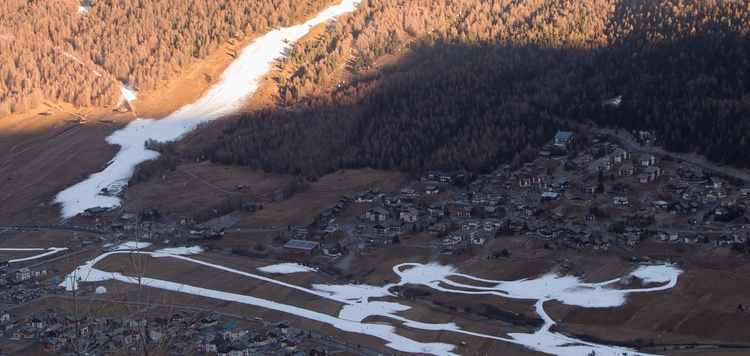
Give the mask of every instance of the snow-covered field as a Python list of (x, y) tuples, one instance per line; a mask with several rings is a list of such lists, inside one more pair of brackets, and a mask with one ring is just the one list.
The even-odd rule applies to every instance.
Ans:
[(37, 259), (47, 256), (55, 254), (61, 251), (67, 250), (67, 248), (62, 247), (53, 247), (49, 248), (0, 248), (0, 251), (47, 251), (42, 253), (35, 255), (23, 258), (13, 259), (7, 261), (10, 263), (12, 263)]
[[(394, 326), (383, 323), (371, 323), (363, 322), (368, 316), (382, 316), (414, 329), (451, 332), (517, 344), (542, 352), (557, 355), (582, 355), (595, 351), (597, 355), (635, 355), (634, 350), (585, 342), (549, 330), (554, 322), (546, 313), (543, 306), (545, 301), (554, 299), (566, 304), (589, 308), (618, 306), (624, 303), (628, 294), (658, 291), (673, 287), (682, 271), (671, 265), (654, 265), (642, 266), (630, 273), (648, 283), (656, 283), (658, 286), (623, 290), (614, 289), (618, 279), (595, 283), (585, 283), (575, 277), (550, 274), (537, 278), (512, 281), (501, 281), (478, 278), (470, 275), (457, 273), (451, 266), (433, 264), (403, 263), (393, 267), (394, 272), (401, 278), (399, 282), (382, 286), (317, 284), (309, 288), (191, 258), (183, 255), (195, 253), (197, 248), (178, 248), (167, 254), (164, 250), (140, 253), (157, 257), (174, 258), (233, 273), (243, 278), (252, 278), (295, 289), (344, 304), (337, 317), (269, 300), (150, 278), (135, 278), (116, 273), (103, 271), (95, 268), (97, 262), (113, 254), (129, 253), (133, 251), (115, 251), (106, 253), (76, 269), (71, 277), (67, 276), (62, 285), (69, 290), (76, 289), (79, 282), (94, 282), (113, 280), (223, 300), (232, 301), (279, 311), (329, 324), (343, 331), (365, 334), (385, 340), (387, 346), (398, 351), (442, 355), (453, 355), (455, 345), (437, 342), (419, 342), (398, 334)], [(514, 333), (502, 337), (464, 330), (454, 323), (425, 323), (398, 315), (411, 307), (400, 303), (384, 301), (382, 297), (396, 297), (388, 289), (407, 284), (423, 285), (445, 293), (478, 294), (494, 295), (500, 298), (511, 298), (536, 300), (536, 311), (546, 324), (534, 333)], [(314, 269), (294, 264), (287, 263), (268, 266), (258, 269), (265, 273), (314, 273)], [(461, 277), (476, 284), (455, 282), (451, 277)]]
[(114, 247), (113, 250), (132, 250), (143, 249), (148, 247), (152, 245), (150, 244), (152, 243), (142, 242), (129, 241)]
[[(234, 112), (240, 108), (257, 89), (260, 81), (269, 71), (273, 62), (289, 51), (291, 43), (296, 41), (308, 32), (310, 27), (328, 21), (334, 20), (340, 15), (354, 10), (360, 0), (343, 0), (341, 4), (329, 7), (304, 24), (272, 31), (256, 40), (242, 51), (239, 56), (223, 73), (219, 81), (200, 98), (196, 102), (183, 107), (161, 120), (145, 119), (138, 119), (106, 138), (108, 143), (120, 146), (120, 150), (103, 171), (91, 175), (85, 180), (58, 193), (54, 201), (61, 204), (63, 218), (72, 217), (90, 207), (110, 207), (120, 205), (120, 200), (115, 197), (99, 195), (101, 189), (118, 180), (129, 179), (135, 166), (140, 163), (157, 157), (159, 153), (145, 149), (144, 143), (148, 138), (163, 142), (177, 139), (194, 129), (199, 125)], [(134, 99), (133, 93), (123, 90), (126, 100)]]
[(302, 272), (315, 272), (316, 270), (312, 268), (293, 263), (282, 263), (280, 264), (270, 265), (258, 269), (259, 271), (272, 274), (288, 274)]

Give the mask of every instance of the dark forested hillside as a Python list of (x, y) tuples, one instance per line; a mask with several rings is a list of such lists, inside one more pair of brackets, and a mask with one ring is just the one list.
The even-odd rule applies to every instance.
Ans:
[[(339, 168), (368, 166), (418, 172), (433, 168), (461, 168), (481, 172), (503, 163), (518, 164), (531, 156), (558, 128), (597, 125), (656, 131), (666, 149), (704, 154), (711, 159), (744, 167), (748, 165), (750, 101), (748, 97), (750, 11), (745, 1), (721, 0), (584, 0), (569, 1), (527, 0), (367, 0), (314, 40), (296, 44), (278, 73), (278, 104), (294, 110), (248, 114), (228, 127), (222, 136), (190, 148), (182, 148), (141, 170), (141, 176), (182, 156), (261, 167), (270, 171), (319, 175)], [(216, 49), (221, 41), (295, 21), (324, 7), (329, 1), (306, 2), (303, 7), (289, 1), (93, 1), (90, 8), (77, 12), (79, 2), (9, 0), (0, 5), (0, 116), (33, 108), (44, 98), (66, 100), (78, 105), (105, 105), (117, 100), (119, 81), (134, 83), (142, 89), (154, 88), (169, 75), (183, 68), (191, 57), (202, 57)], [(351, 79), (335, 88), (324, 88), (344, 70)], [(375, 69), (380, 59), (397, 54), (399, 62)], [(622, 95), (621, 106), (602, 105), (603, 100)]]
[[(534, 155), (540, 144), (550, 139), (557, 128), (591, 124), (657, 131), (666, 149), (701, 153), (714, 160), (744, 166), (750, 163), (744, 152), (750, 152), (750, 110), (748, 70), (750, 11), (741, 1), (624, 0), (620, 1), (589, 0), (564, 2), (502, 0), (493, 2), (368, 0), (352, 15), (343, 18), (317, 42), (299, 43), (283, 66), (292, 76), (279, 78), (281, 104), (305, 103), (302, 112), (266, 112), (248, 115), (229, 127), (216, 140), (182, 152), (191, 157), (208, 157), (217, 162), (261, 167), (269, 171), (318, 175), (340, 168), (368, 166), (414, 172), (435, 169), (465, 169), (482, 172), (504, 163), (517, 164)], [(304, 95), (344, 59), (357, 79), (338, 90)], [(380, 56), (407, 48), (415, 50), (401, 61), (374, 74), (367, 70)], [(602, 105), (603, 100), (622, 95), (620, 106)]]
[(50, 1), (4, 0), (0, 3), (0, 118), (12, 113), (22, 113), (38, 106), (43, 98), (68, 102), (78, 106), (101, 106), (116, 103), (120, 96), (119, 87), (122, 81), (132, 84), (142, 90), (154, 89), (169, 76), (185, 68), (191, 58), (202, 58), (216, 50), (222, 42), (257, 32), (264, 32), (275, 26), (285, 26), (300, 22), (330, 4), (329, 0), (294, 1), (290, 0), (221, 0), (139, 0), (100, 0), (86, 1), (91, 7), (80, 7), (85, 2), (72, 0)]

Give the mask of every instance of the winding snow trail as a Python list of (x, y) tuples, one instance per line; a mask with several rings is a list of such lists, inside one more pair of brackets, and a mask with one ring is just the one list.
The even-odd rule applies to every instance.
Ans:
[(314, 18), (303, 24), (272, 31), (258, 38), (243, 50), (235, 61), (223, 72), (219, 81), (194, 103), (185, 106), (160, 120), (139, 118), (107, 137), (107, 143), (120, 146), (120, 150), (103, 171), (93, 174), (83, 181), (62, 191), (55, 197), (54, 202), (61, 204), (63, 218), (72, 217), (88, 208), (99, 206), (104, 207), (119, 206), (120, 198), (100, 195), (101, 189), (116, 181), (130, 178), (134, 168), (139, 163), (156, 158), (159, 154), (144, 147), (144, 142), (149, 139), (164, 142), (178, 139), (201, 124), (235, 112), (243, 106), (247, 99), (257, 90), (260, 81), (269, 71), (273, 62), (290, 50), (290, 45), (306, 34), (312, 26), (334, 20), (339, 16), (354, 10), (360, 0), (344, 0), (338, 5), (332, 6), (322, 11)]
[(36, 255), (28, 257), (8, 260), (9, 263), (13, 263), (18, 262), (32, 260), (55, 254), (61, 251), (67, 250), (69, 248), (50, 247), (52, 248), (0, 248), (0, 251), (48, 251), (43, 253)]
[[(416, 329), (436, 331), (445, 331), (517, 344), (538, 351), (556, 355), (581, 355), (594, 351), (599, 355), (637, 354), (634, 350), (586, 342), (550, 331), (550, 327), (555, 324), (543, 308), (544, 302), (555, 299), (565, 304), (586, 307), (613, 307), (623, 304), (628, 294), (664, 290), (674, 286), (681, 271), (672, 265), (653, 265), (640, 267), (630, 274), (642, 279), (646, 283), (661, 283), (656, 287), (622, 290), (612, 289), (618, 279), (595, 283), (585, 283), (572, 276), (545, 275), (535, 279), (525, 279), (514, 281), (502, 281), (483, 279), (464, 274), (456, 273), (452, 267), (435, 264), (403, 263), (393, 267), (394, 272), (400, 277), (400, 282), (383, 286), (359, 285), (314, 285), (308, 288), (280, 281), (267, 277), (191, 258), (183, 255), (199, 253), (195, 248), (170, 249), (171, 254), (141, 251), (116, 251), (105, 253), (77, 268), (61, 285), (70, 290), (78, 288), (78, 283), (114, 280), (211, 298), (236, 302), (275, 310), (326, 323), (344, 331), (365, 334), (379, 338), (387, 342), (387, 346), (402, 352), (413, 352), (443, 355), (453, 355), (454, 345), (437, 342), (429, 343), (419, 342), (397, 334), (395, 327), (387, 324), (362, 322), (366, 318), (372, 316), (382, 316)], [(411, 307), (398, 303), (370, 299), (384, 297), (395, 297), (388, 289), (407, 284), (423, 285), (447, 293), (476, 294), (488, 294), (500, 297), (535, 300), (536, 311), (544, 321), (544, 325), (534, 333), (511, 333), (506, 338), (464, 330), (454, 323), (425, 323), (397, 315)], [(173, 258), (275, 284), (339, 302), (344, 304), (337, 317), (302, 308), (259, 298), (144, 277), (140, 279), (97, 269), (93, 265), (111, 255), (120, 253), (138, 253), (163, 258)], [(306, 270), (289, 264), (266, 266), (258, 270), (282, 273), (298, 273)], [(491, 285), (482, 287), (453, 281), (452, 276)]]

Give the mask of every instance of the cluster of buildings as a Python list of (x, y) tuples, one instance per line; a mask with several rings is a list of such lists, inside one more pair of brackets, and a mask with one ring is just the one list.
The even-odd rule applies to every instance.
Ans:
[(289, 321), (268, 324), (257, 318), (252, 322), (258, 326), (253, 329), (240, 328), (237, 321), (224, 322), (220, 315), (212, 312), (195, 312), (187, 310), (178, 311), (168, 316), (147, 317), (130, 315), (121, 317), (99, 316), (90, 313), (75, 316), (71, 310), (57, 306), (53, 306), (19, 319), (7, 312), (0, 313), (0, 331), (11, 337), (23, 340), (40, 340), (46, 352), (55, 353), (72, 352), (94, 354), (106, 353), (120, 350), (128, 353), (141, 352), (145, 347), (151, 352), (158, 351), (179, 354), (247, 355), (260, 353), (301, 355), (327, 355), (328, 351), (325, 347), (309, 344), (301, 345), (307, 338), (305, 333), (299, 330), (292, 332)]
[[(715, 215), (717, 219), (728, 214), (736, 214), (731, 220), (736, 223), (750, 222), (750, 213), (745, 212), (745, 201), (750, 201), (750, 189), (742, 189), (732, 198), (721, 179), (713, 178), (682, 166), (665, 171), (658, 157), (647, 153), (635, 155), (603, 136), (595, 136), (589, 146), (572, 155), (565, 152), (574, 137), (572, 132), (558, 132), (548, 150), (540, 153), (541, 159), (534, 162), (528, 162), (513, 172), (505, 166), (489, 174), (468, 177), (458, 172), (430, 172), (421, 179), (421, 184), (412, 184), (395, 192), (386, 192), (376, 189), (354, 195), (353, 201), (377, 205), (360, 216), (356, 232), (362, 240), (372, 244), (389, 244), (403, 236), (416, 232), (437, 235), (448, 251), (483, 245), (491, 238), (513, 234), (525, 234), (551, 240), (561, 237), (564, 245), (606, 250), (614, 244), (631, 249), (647, 238), (655, 236), (656, 241), (664, 241), (663, 235), (655, 235), (661, 221), (679, 226), (680, 218), (669, 218), (669, 214)], [(684, 234), (676, 239), (671, 231), (665, 241), (698, 242), (698, 238)], [(696, 220), (692, 216), (684, 222)]]

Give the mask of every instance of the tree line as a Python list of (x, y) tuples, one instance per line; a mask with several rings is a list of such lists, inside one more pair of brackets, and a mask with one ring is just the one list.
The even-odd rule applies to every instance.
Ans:
[[(533, 0), (484, 2), (427, 0), (423, 1), (371, 0), (362, 3), (353, 14), (344, 16), (316, 41), (298, 43), (282, 65), (292, 76), (280, 80), (280, 105), (305, 103), (300, 111), (270, 110), (248, 114), (228, 124), (222, 135), (197, 146), (179, 149), (179, 155), (229, 164), (247, 165), (274, 172), (306, 175), (312, 178), (343, 168), (369, 167), (421, 173), (431, 169), (464, 169), (482, 174), (502, 164), (518, 165), (536, 156), (539, 149), (559, 129), (595, 125), (657, 131), (660, 143), (670, 150), (701, 153), (716, 161), (743, 166), (748, 164), (750, 108), (747, 82), (750, 23), (750, 10), (735, 1), (632, 0), (615, 2), (595, 0), (553, 3)], [(354, 79), (329, 91), (316, 89), (316, 82), (343, 64)], [(399, 63), (373, 71), (362, 66), (400, 47), (411, 50)], [(608, 105), (606, 99), (622, 95), (621, 105)]]
[(13, 113), (23, 113), (40, 106), (43, 99), (68, 102), (80, 107), (115, 105), (119, 99), (121, 82), (129, 83), (141, 90), (157, 89), (171, 76), (185, 69), (193, 58), (202, 58), (216, 51), (223, 42), (241, 39), (247, 35), (266, 32), (274, 27), (290, 25), (301, 22), (331, 4), (331, 0), (313, 0), (300, 3), (292, 0), (265, 0), (249, 2), (240, 0), (213, 1), (143, 0), (137, 1), (109, 0), (91, 1), (91, 7), (78, 9), (80, 3), (73, 1), (47, 1), (3, 0), (0, 6), (0, 118)]

